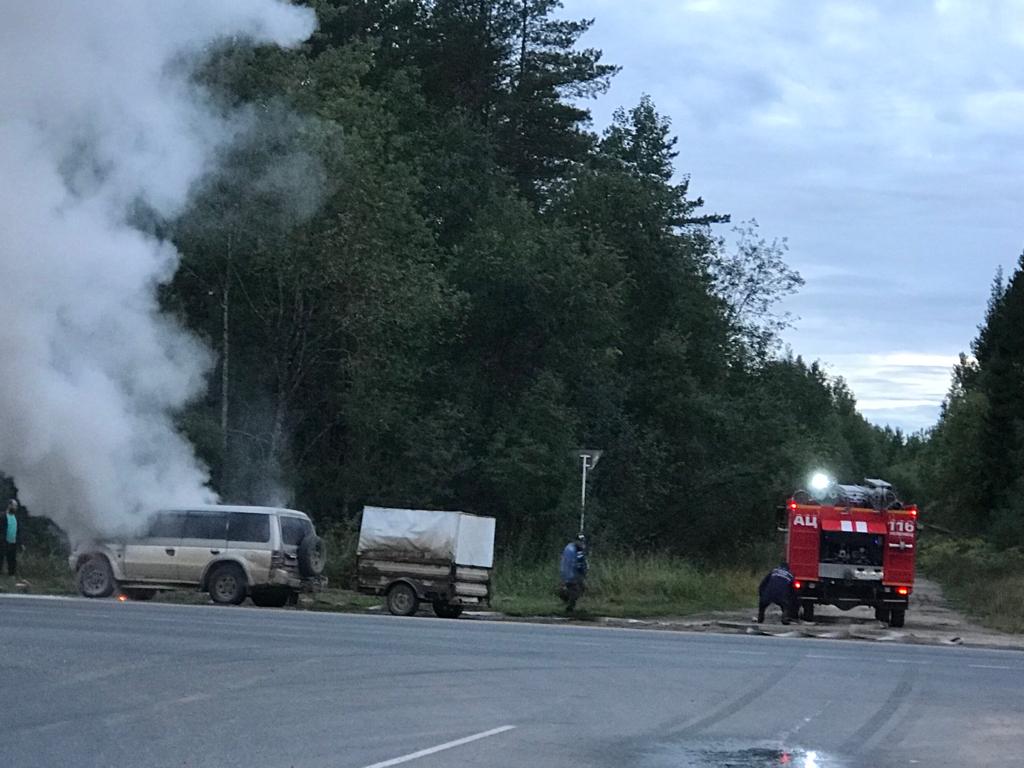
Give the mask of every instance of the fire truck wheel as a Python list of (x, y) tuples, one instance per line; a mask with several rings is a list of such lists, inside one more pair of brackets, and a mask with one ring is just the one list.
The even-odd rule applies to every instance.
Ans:
[(905, 613), (905, 609), (892, 609), (890, 613), (889, 624), (891, 627), (900, 628), (904, 626)]
[(802, 606), (802, 619), (806, 621), (813, 621), (814, 619), (815, 607), (814, 603), (804, 603)]
[(875, 619), (880, 622), (887, 623), (889, 620), (889, 609), (882, 607), (875, 607)]

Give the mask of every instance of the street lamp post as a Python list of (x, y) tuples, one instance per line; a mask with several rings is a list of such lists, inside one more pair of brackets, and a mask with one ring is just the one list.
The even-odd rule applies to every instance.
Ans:
[(595, 468), (603, 452), (599, 450), (581, 449), (575, 454), (581, 463), (581, 498), (579, 534), (584, 533), (585, 516), (586, 494), (588, 472)]

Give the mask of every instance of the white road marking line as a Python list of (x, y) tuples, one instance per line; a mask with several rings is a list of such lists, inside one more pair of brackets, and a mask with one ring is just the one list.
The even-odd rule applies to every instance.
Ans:
[(850, 657), (846, 656), (838, 655), (816, 654), (807, 654), (806, 658), (816, 659), (839, 660), (850, 660)]
[(189, 695), (183, 696), (173, 701), (172, 704), (177, 705), (191, 703), (211, 698), (211, 695), (206, 693), (196, 693)]
[(903, 664), (909, 664), (928, 665), (932, 663), (929, 661), (921, 660), (899, 659), (885, 659), (886, 663)]
[(1018, 669), (1018, 667), (999, 665), (971, 664), (967, 665), (972, 668), (988, 669), (1003, 670), (1013, 670)]
[(364, 768), (386, 768), (408, 762), (473, 742), (509, 731), (517, 727), (513, 725), (506, 725), (500, 727), (455, 740), (392, 759), (370, 765)]
[(729, 650), (726, 652), (731, 654), (748, 655), (755, 655), (760, 656), (767, 655), (767, 651), (757, 651), (735, 650)]

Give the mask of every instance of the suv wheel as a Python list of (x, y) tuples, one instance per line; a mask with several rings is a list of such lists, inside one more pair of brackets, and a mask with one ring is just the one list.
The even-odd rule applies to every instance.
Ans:
[(419, 599), (414, 589), (408, 584), (404, 582), (398, 582), (391, 587), (387, 594), (387, 607), (390, 613), (397, 616), (412, 616), (417, 612), (419, 604)]
[(77, 579), (78, 589), (83, 596), (90, 598), (104, 598), (110, 596), (116, 587), (116, 583), (108, 560), (102, 556), (98, 556), (89, 559), (78, 568)]
[(247, 585), (244, 573), (239, 565), (229, 564), (218, 565), (211, 574), (208, 580), (208, 591), (213, 602), (220, 604), (238, 605), (246, 598)]

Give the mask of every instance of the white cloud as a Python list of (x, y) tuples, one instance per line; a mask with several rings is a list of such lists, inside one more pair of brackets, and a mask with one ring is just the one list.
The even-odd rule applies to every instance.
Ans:
[(888, 379), (889, 394), (871, 390), (872, 369), (899, 367), (868, 358), (908, 350), (948, 357), (967, 347), (982, 318), (991, 278), (998, 265), (1012, 266), (1024, 243), (1024, 188), (1019, 179), (1024, 152), (1024, 2), (1005, 0), (938, 0), (934, 3), (853, 0), (807, 3), (736, 0), (690, 4), (672, 0), (603, 1), (566, 0), (566, 14), (597, 18), (586, 44), (604, 49), (608, 61), (625, 66), (607, 97), (594, 108), (600, 125), (617, 105), (634, 103), (648, 92), (680, 136), (679, 170), (691, 174), (691, 190), (705, 198), (709, 209), (743, 220), (756, 216), (765, 233), (789, 236), (789, 261), (808, 278), (808, 286), (786, 307), (803, 318), (786, 339), (803, 356), (832, 361), (834, 372), (847, 376), (865, 401), (929, 401), (933, 406), (904, 408), (918, 419), (942, 400), (949, 374), (929, 371), (927, 387), (904, 372)]

